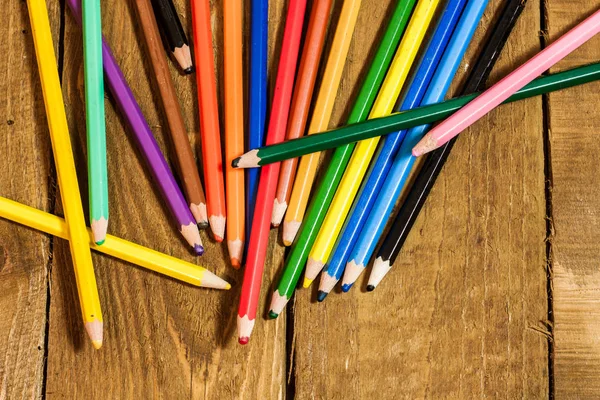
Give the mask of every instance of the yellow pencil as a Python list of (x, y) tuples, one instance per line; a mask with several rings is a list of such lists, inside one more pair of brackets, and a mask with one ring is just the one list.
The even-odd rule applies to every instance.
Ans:
[[(359, 142), (354, 151), (310, 253), (305, 274), (304, 287), (309, 287), (327, 261), (364, 176), (379, 141), (378, 137)], [(383, 84), (368, 118), (378, 118), (391, 113), (419, 49), (440, 0), (420, 0), (416, 6), (406, 31), (402, 39)]]
[(38, 66), (42, 87), (46, 112), (61, 195), (69, 232), (71, 254), (73, 262), (80, 304), (86, 331), (90, 337), (95, 348), (99, 349), (102, 345), (103, 335), (103, 321), (90, 250), (88, 244), (89, 238), (85, 223), (78, 184), (59, 78), (46, 5), (45, 0), (27, 0), (28, 7)]
[[(311, 134), (327, 130), (330, 120), (336, 96), (355, 27), (362, 0), (347, 0), (343, 5), (328, 58), (323, 76), (320, 80), (321, 84), (308, 131)], [(298, 231), (305, 212), (311, 188), (314, 181), (319, 159), (320, 153), (314, 153), (301, 158), (293, 187), (289, 206), (285, 216), (283, 227), (283, 241), (286, 246), (290, 246)]]
[[(95, 244), (91, 230), (88, 229), (89, 245), (92, 249), (167, 276), (196, 286), (203, 287), (228, 290), (231, 286), (225, 281), (204, 268), (111, 235), (107, 235), (105, 243), (100, 246)], [(0, 196), (0, 217), (13, 221), (63, 239), (69, 240), (69, 232), (65, 220), (59, 217), (5, 198)]]

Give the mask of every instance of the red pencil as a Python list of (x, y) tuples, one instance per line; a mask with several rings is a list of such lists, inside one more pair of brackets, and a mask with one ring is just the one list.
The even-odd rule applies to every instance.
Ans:
[(209, 0), (191, 0), (193, 35), (198, 96), (198, 102), (200, 114), (200, 135), (202, 143), (202, 157), (204, 173), (208, 216), (211, 229), (216, 240), (222, 242), (225, 230), (226, 212), (221, 145), (216, 83)]
[[(255, 208), (252, 224), (240, 301), (237, 323), (239, 344), (244, 344), (248, 343), (255, 321), (258, 304), (270, 227), (270, 223), (280, 167), (280, 163), (274, 163), (261, 168)], [(306, 5), (306, 0), (290, 0), (289, 4), (280, 57), (266, 143), (268, 145), (283, 141), (285, 137), (296, 69), (298, 58)]]

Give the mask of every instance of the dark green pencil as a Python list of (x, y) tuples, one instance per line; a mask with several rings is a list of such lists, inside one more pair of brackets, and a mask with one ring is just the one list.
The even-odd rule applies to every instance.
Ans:
[[(363, 140), (392, 133), (397, 131), (435, 122), (446, 118), (477, 97), (480, 93), (459, 97), (435, 104), (418, 108), (384, 117), (349, 125), (334, 130), (302, 137), (297, 139), (249, 151), (232, 162), (233, 167), (242, 168), (252, 168), (338, 147)], [(506, 100), (504, 104), (551, 92), (595, 81), (600, 79), (600, 63), (594, 63), (536, 79)]]

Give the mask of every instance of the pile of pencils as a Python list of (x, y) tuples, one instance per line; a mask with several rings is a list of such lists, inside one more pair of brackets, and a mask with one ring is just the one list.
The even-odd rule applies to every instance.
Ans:
[[(171, 0), (134, 0), (176, 155), (176, 172), (183, 188), (182, 192), (102, 34), (100, 0), (66, 0), (83, 29), (90, 229), (86, 228), (52, 42), (45, 0), (27, 0), (65, 216), (65, 220), (0, 197), (0, 216), (69, 240), (85, 327), (96, 349), (102, 345), (103, 318), (89, 249), (97, 250), (197, 286), (228, 289), (231, 285), (205, 269), (107, 234), (109, 202), (104, 111), (104, 78), (176, 226), (196, 255), (205, 253), (198, 228), (210, 228), (215, 241), (226, 241), (232, 267), (245, 267), (237, 320), (239, 343), (247, 344), (255, 324), (270, 228), (282, 226), (283, 243), (290, 248), (269, 308), (269, 316), (276, 319), (292, 296), (302, 275), (305, 289), (321, 274), (317, 301), (323, 301), (341, 279), (341, 290), (347, 293), (374, 258), (366, 290), (373, 291), (391, 269), (458, 135), (498, 105), (600, 79), (600, 63), (538, 77), (600, 31), (600, 10), (596, 12), (490, 88), (480, 94), (527, 0), (506, 0), (462, 90), (463, 97), (444, 100), (485, 11), (488, 0), (399, 0), (390, 9), (388, 22), (349, 115), (347, 125), (327, 132), (361, 6), (362, 0), (344, 0), (337, 21), (331, 21), (333, 0), (315, 0), (307, 14), (307, 0), (289, 0), (276, 76), (269, 109), (267, 81), (268, 0), (250, 0), (250, 64), (243, 65), (243, 0), (223, 0), (224, 36), (223, 110), (219, 110), (209, 0), (191, 0), (194, 63), (178, 14)], [(165, 46), (185, 74), (196, 74), (205, 194), (170, 72)], [(410, 188), (405, 187), (417, 157), (431, 152)], [(317, 181), (320, 151), (334, 150)], [(328, 26), (335, 27), (330, 48), (324, 52)], [(394, 209), (403, 190), (408, 194), (395, 216)], [(244, 67), (248, 69), (249, 83), (244, 82)]]

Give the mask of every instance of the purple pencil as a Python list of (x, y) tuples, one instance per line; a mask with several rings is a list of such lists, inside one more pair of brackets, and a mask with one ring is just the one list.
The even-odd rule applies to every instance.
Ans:
[[(125, 117), (134, 135), (135, 142), (139, 149), (154, 179), (157, 183), (160, 191), (182, 234), (186, 240), (193, 248), (197, 255), (202, 255), (204, 250), (195, 220), (173, 175), (141, 111), (139, 106), (105, 40), (103, 38), (103, 64), (108, 86), (119, 108)], [(81, 25), (81, 0), (66, 0), (79, 25)]]

